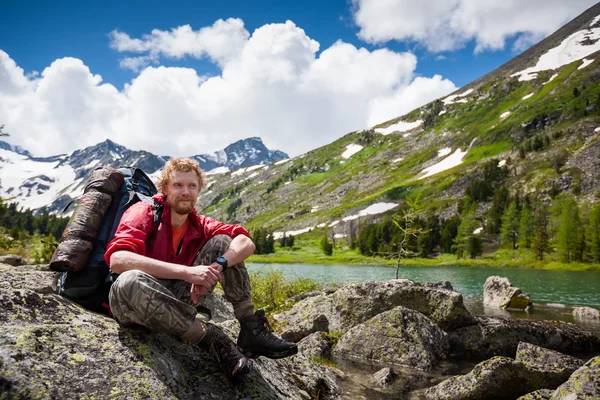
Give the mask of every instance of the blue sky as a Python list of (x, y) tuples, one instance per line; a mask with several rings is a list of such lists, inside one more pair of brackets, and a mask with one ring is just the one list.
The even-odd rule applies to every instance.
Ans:
[[(353, 130), (362, 129), (401, 115), (436, 98), (442, 97), (499, 66), (552, 32), (595, 3), (590, 0), (490, 0), (482, 3), (469, 0), (430, 0), (418, 3), (411, 0), (340, 0), (291, 2), (270, 0), (236, 1), (173, 1), (168, 4), (157, 1), (4, 1), (0, 7), (3, 21), (0, 25), (0, 115), (12, 135), (11, 140), (38, 155), (52, 155), (91, 145), (108, 138), (129, 147), (171, 155), (192, 155), (221, 149), (231, 142), (250, 136), (261, 136), (268, 146), (296, 155), (330, 142)], [(224, 46), (214, 48), (209, 39), (193, 36), (202, 30), (219, 33)], [(135, 71), (123, 67), (122, 60), (137, 57), (147, 61)], [(189, 23), (192, 35), (178, 35), (172, 31)]]
[[(218, 19), (241, 18), (250, 33), (262, 25), (290, 20), (306, 31), (307, 35), (320, 43), (322, 50), (339, 40), (372, 50), (383, 47), (398, 51), (413, 51), (418, 57), (417, 74), (428, 76), (438, 73), (450, 79), (458, 86), (462, 86), (503, 64), (519, 53), (512, 48), (513, 39), (508, 41), (505, 49), (474, 54), (475, 43), (471, 42), (459, 51), (444, 53), (445, 60), (436, 60), (437, 54), (432, 54), (418, 44), (394, 41), (384, 44), (369, 44), (357, 37), (358, 28), (353, 20), (349, 2), (341, 0), (291, 2), (272, 0), (234, 1), (188, 1), (172, 2), (173, 6), (166, 6), (164, 1), (63, 1), (52, 3), (45, 1), (35, 1), (25, 2), (8, 0), (2, 7), (5, 22), (0, 25), (0, 47), (10, 55), (26, 72), (41, 71), (55, 59), (67, 56), (81, 59), (96, 73), (101, 75), (104, 81), (121, 87), (136, 75), (132, 72), (119, 67), (119, 53), (109, 47), (109, 33), (115, 29), (127, 32), (133, 37), (139, 37), (155, 29), (167, 30), (180, 25), (189, 24), (195, 29), (210, 25)], [(182, 60), (166, 60), (163, 65), (185, 66), (197, 69), (201, 73), (218, 74), (218, 69), (210, 62), (187, 57)]]

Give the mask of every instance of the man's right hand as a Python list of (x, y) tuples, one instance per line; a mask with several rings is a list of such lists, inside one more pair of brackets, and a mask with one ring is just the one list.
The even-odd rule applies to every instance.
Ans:
[(203, 265), (188, 267), (186, 269), (186, 274), (185, 281), (194, 284), (203, 288), (208, 291), (220, 281), (221, 283), (222, 279), (221, 272), (223, 267), (218, 264), (212, 264), (207, 266)]

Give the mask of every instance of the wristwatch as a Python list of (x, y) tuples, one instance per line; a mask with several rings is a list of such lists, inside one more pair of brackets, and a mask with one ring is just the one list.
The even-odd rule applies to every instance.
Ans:
[(216, 258), (216, 263), (220, 264), (223, 268), (224, 269), (226, 269), (228, 266), (228, 261), (225, 257), (221, 256), (220, 256)]

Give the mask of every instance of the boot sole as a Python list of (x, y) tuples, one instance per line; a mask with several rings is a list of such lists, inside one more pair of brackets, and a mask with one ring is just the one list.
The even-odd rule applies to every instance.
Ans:
[(288, 350), (277, 352), (262, 351), (260, 352), (254, 352), (240, 348), (240, 351), (247, 357), (254, 359), (260, 357), (258, 356), (263, 356), (272, 359), (279, 359), (287, 357), (294, 355), (298, 353), (297, 347)]

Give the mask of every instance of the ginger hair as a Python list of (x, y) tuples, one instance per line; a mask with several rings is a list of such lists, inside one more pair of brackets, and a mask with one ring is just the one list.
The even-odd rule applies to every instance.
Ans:
[(205, 173), (200, 168), (198, 162), (190, 158), (171, 158), (165, 165), (162, 170), (158, 183), (159, 190), (164, 193), (167, 186), (172, 177), (174, 172), (188, 172), (192, 171), (196, 173), (199, 183), (199, 190), (203, 189), (206, 185), (206, 180)]

